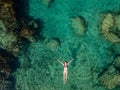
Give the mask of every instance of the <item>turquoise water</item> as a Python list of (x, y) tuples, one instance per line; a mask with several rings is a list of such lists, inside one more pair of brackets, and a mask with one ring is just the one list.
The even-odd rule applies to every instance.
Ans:
[[(44, 28), (40, 34), (44, 37), (45, 37), (45, 40), (39, 40), (35, 42), (31, 42), (26, 52), (22, 53), (20, 57), (19, 58), (20, 63), (20, 67), (15, 74), (16, 76), (16, 90), (106, 90), (105, 86), (99, 85), (98, 76), (101, 71), (108, 65), (112, 62), (115, 54), (120, 53), (120, 50), (119, 45), (116, 45), (108, 41), (101, 35), (100, 28), (100, 20), (101, 14), (109, 11), (112, 12), (116, 12), (120, 10), (120, 0), (53, 0), (52, 2), (48, 3), (48, 7), (45, 3), (50, 0), (29, 0), (29, 16), (31, 16), (35, 19), (40, 19), (43, 23)], [(71, 27), (71, 18), (75, 17), (77, 16), (81, 16), (85, 22), (86, 31), (85, 31), (84, 35), (76, 35), (73, 31)], [(69, 77), (67, 82), (64, 86), (62, 76), (63, 71), (63, 67), (55, 60), (59, 59), (63, 62), (67, 60), (67, 61), (71, 60), (72, 57), (74, 60), (69, 66)], [(111, 54), (108, 53), (111, 52)]]

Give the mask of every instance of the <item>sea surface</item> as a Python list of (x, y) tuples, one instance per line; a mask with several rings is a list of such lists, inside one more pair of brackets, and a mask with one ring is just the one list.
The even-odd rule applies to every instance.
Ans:
[[(98, 79), (100, 77), (100, 73), (103, 72), (106, 67), (113, 62), (115, 55), (120, 53), (120, 44), (117, 45), (105, 39), (100, 30), (101, 30), (101, 20), (102, 14), (110, 12), (112, 13), (120, 11), (120, 0), (26, 0), (27, 4), (23, 6), (26, 8), (27, 16), (31, 17), (41, 22), (41, 30), (40, 35), (45, 38), (44, 39), (40, 39), (34, 42), (31, 42), (28, 47), (27, 50), (20, 54), (19, 58), (20, 66), (14, 74), (16, 78), (15, 86), (16, 90), (109, 90), (109, 89), (100, 83)], [(85, 32), (81, 35), (76, 34), (71, 26), (71, 19), (75, 18), (76, 17), (80, 17), (84, 22), (83, 24), (85, 28)], [(68, 61), (69, 62), (72, 58), (74, 59), (68, 67), (68, 80), (65, 85), (63, 82), (63, 66), (56, 60), (58, 59), (62, 62)], [(113, 89), (115, 90), (119, 90), (120, 88), (118, 89)]]

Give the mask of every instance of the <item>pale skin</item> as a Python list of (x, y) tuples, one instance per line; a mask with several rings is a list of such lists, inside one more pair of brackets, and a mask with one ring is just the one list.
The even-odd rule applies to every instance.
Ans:
[(65, 61), (63, 64), (60, 60), (56, 60), (62, 65), (63, 65), (64, 68), (63, 73), (63, 77), (64, 85), (67, 81), (68, 77), (68, 66), (73, 60), (73, 59), (68, 62)]

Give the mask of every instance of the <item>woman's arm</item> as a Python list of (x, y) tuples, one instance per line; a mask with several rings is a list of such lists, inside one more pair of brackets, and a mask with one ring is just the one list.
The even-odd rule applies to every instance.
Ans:
[(69, 65), (74, 59), (73, 59), (69, 61), (68, 64)]
[(58, 62), (64, 66), (64, 65), (61, 61), (57, 59)]

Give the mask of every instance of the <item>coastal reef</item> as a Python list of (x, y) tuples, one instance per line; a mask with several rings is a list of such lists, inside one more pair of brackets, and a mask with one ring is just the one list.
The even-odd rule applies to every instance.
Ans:
[(18, 67), (17, 64), (18, 64), (18, 60), (17, 59), (14, 55), (13, 49), (15, 48), (14, 45), (17, 41), (17, 35), (15, 35), (14, 30), (16, 29), (17, 25), (17, 21), (15, 16), (15, 12), (13, 8), (13, 4), (12, 0), (0, 0), (0, 90), (13, 90), (14, 88), (15, 81), (13, 76), (12, 73), (15, 72)]
[(16, 43), (17, 39), (16, 35), (14, 33), (15, 28), (16, 30), (17, 25), (17, 21), (15, 16), (15, 12), (13, 8), (13, 4), (12, 0), (1, 0), (0, 3), (0, 47), (9, 51), (12, 51), (13, 47), (14, 47), (13, 44)]
[(17, 64), (17, 58), (14, 57), (12, 53), (2, 49), (0, 49), (0, 89), (3, 90), (13, 90), (14, 86), (14, 80), (12, 79), (14, 79), (12, 74), (10, 73), (12, 73), (16, 70), (17, 66), (16, 62)]
[(17, 17), (16, 19), (17, 14), (15, 10), (14, 11), (15, 5), (14, 7), (15, 3), (12, 1), (14, 0), (0, 0), (0, 90), (15, 90), (15, 76), (14, 78), (13, 74), (19, 66), (18, 58), (21, 52), (26, 51), (29, 46), (29, 42), (30, 43), (34, 42), (40, 39), (39, 36), (40, 28), (42, 28), (38, 25), (40, 24), (38, 20), (35, 20), (29, 17), (28, 18), (24, 17), (18, 19)]
[(13, 32), (7, 32), (7, 29), (3, 23), (1, 19), (0, 24), (0, 47), (9, 51), (12, 51), (14, 48), (13, 44), (14, 45), (16, 43), (17, 39), (16, 34), (15, 36)]
[(113, 43), (120, 43), (120, 16), (118, 12), (118, 14), (110, 13), (104, 13), (106, 14), (102, 14), (101, 30), (101, 32), (105, 38), (109, 41)]
[(24, 47), (24, 44), (22, 40), (25, 39), (31, 42), (35, 41), (39, 38), (39, 34), (38, 29), (40, 29), (39, 25), (38, 24), (37, 20), (31, 19), (33, 18), (28, 18), (24, 17), (19, 19), (19, 20), (16, 18), (17, 14), (15, 10), (14, 11), (15, 6), (13, 5), (15, 5), (12, 0), (4, 0), (0, 1), (0, 47), (7, 50), (11, 52), (15, 55), (17, 55), (20, 51), (21, 48)]
[(13, 8), (13, 1), (11, 0), (0, 0), (0, 21), (1, 19), (8, 32), (13, 31), (14, 31), (17, 26), (17, 21), (15, 15), (16, 14)]

